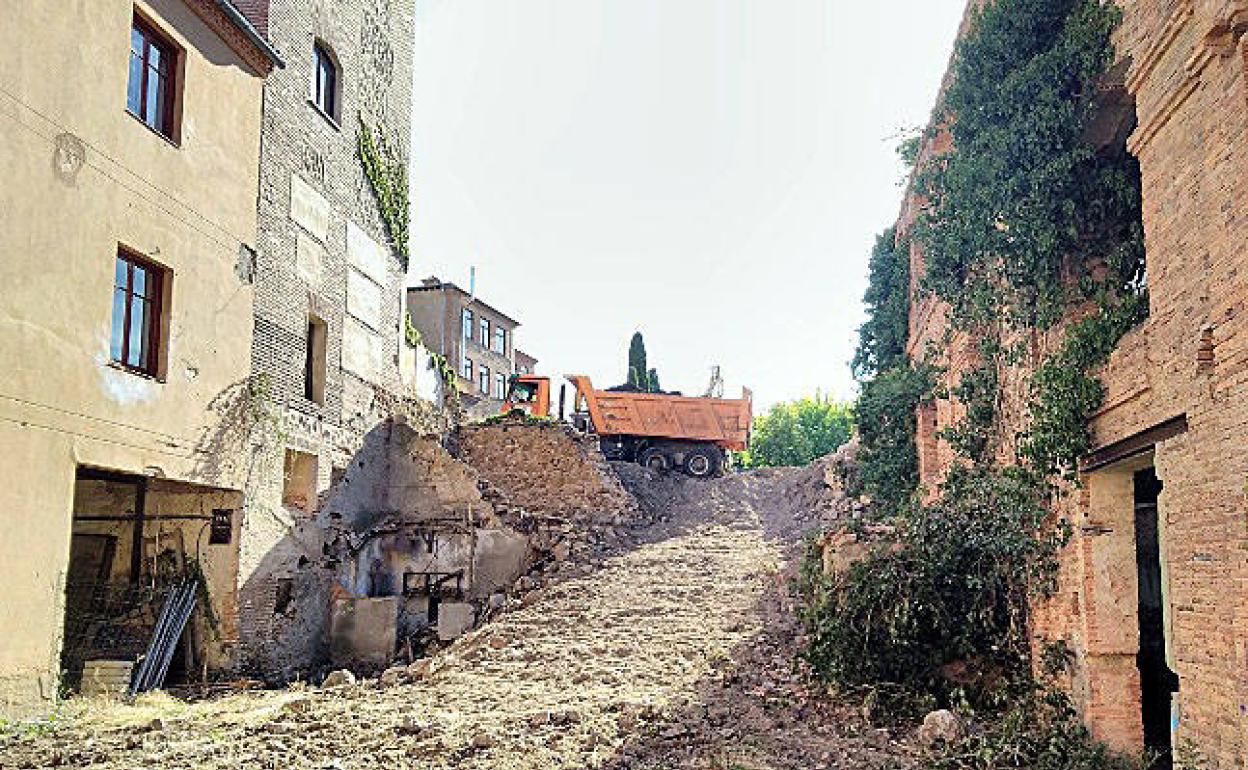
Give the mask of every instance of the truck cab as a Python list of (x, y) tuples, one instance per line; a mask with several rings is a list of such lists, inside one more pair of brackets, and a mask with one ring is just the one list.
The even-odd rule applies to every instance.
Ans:
[(520, 410), (533, 417), (548, 417), (550, 410), (550, 381), (548, 377), (533, 375), (517, 375), (512, 377), (507, 397), (501, 410), (501, 414), (507, 414), (513, 411)]

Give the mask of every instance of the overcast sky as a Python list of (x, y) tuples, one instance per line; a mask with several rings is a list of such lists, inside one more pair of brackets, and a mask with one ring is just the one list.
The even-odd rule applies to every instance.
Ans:
[(705, 388), (711, 365), (720, 364), (731, 396), (751, 386), (758, 407), (820, 391), (849, 399), (856, 390), (848, 368), (860, 322), (867, 260), (873, 237), (898, 214), (902, 169), (894, 152), (899, 130), (926, 124), (952, 45), (965, 0), (534, 0), (422, 0), (417, 5), (413, 147), (413, 280), (432, 274), (467, 287), (469, 266), (476, 265), (478, 296), (522, 322), (516, 339), (547, 374), (585, 373), (602, 387), (624, 380), (629, 336), (639, 329), (664, 387), (695, 394)]

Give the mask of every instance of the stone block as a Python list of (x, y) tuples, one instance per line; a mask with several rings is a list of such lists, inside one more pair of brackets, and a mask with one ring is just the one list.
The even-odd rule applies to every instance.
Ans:
[(330, 654), (333, 664), (359, 670), (378, 669), (388, 666), (394, 655), (397, 637), (398, 597), (382, 597), (378, 598), (347, 598), (333, 600), (330, 630)]
[(387, 248), (372, 238), (361, 228), (352, 221), (348, 220), (346, 237), (348, 262), (353, 267), (358, 270), (378, 284), (383, 286), (388, 283), (387, 268)]
[(439, 640), (448, 641), (455, 639), (472, 629), (475, 623), (475, 609), (471, 603), (463, 602), (440, 603), (438, 614), (437, 632)]
[(353, 268), (347, 271), (347, 291), (346, 300), (347, 310), (354, 318), (375, 331), (382, 332), (383, 322), (383, 301), (382, 288), (364, 274)]
[(296, 174), (291, 174), (291, 185), (290, 218), (323, 243), (328, 240), (330, 209), (329, 201), (306, 181)]

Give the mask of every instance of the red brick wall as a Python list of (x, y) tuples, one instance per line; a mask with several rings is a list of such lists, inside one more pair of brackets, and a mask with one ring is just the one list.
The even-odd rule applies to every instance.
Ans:
[[(1139, 125), (1128, 146), (1141, 162), (1151, 316), (1124, 339), (1102, 374), (1109, 395), (1091, 424), (1097, 446), (1104, 446), (1185, 413), (1189, 431), (1156, 446), (1153, 460), (1164, 485), (1160, 509), (1171, 662), (1181, 679), (1178, 742), (1191, 741), (1219, 768), (1248, 767), (1248, 207), (1248, 35), (1248, 0), (1140, 0), (1123, 2), (1124, 20), (1116, 38), (1120, 58), (1129, 62), (1128, 89), (1136, 99)], [(1035, 636), (1065, 639), (1077, 655), (1068, 686), (1097, 736), (1126, 749), (1140, 744), (1133, 536), (1130, 512), (1116, 508), (1115, 467), (1093, 473), (1055, 505), (1076, 527), (1075, 539), (1063, 554), (1059, 595), (1034, 609)], [(914, 303), (909, 350), (918, 359), (930, 345), (946, 355), (949, 386), (972, 364), (968, 341), (956, 337), (946, 346), (946, 310), (930, 298)], [(1025, 424), (1026, 370), (1008, 378), (1001, 454), (1012, 455), (1009, 437)], [(948, 467), (952, 454), (930, 427), (919, 435), (924, 481)], [(937, 430), (958, 419), (958, 408), (942, 402), (936, 409)], [(1033, 364), (1062, 337), (1060, 332), (1033, 342)], [(918, 202), (911, 196), (903, 205), (898, 230), (910, 229)], [(922, 273), (922, 254), (912, 249), (912, 273), (917, 283)]]

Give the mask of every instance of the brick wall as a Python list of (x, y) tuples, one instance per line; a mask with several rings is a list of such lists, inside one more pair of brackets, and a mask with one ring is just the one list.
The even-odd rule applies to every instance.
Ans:
[[(295, 594), (323, 592), (328, 578), (299, 566), (316, 557), (314, 524), (296, 520), (281, 506), (283, 454), (290, 448), (317, 456), (318, 491), (328, 487), (333, 476), (344, 473), (368, 432), (386, 416), (401, 383), (398, 367), (401, 338), (403, 270), (393, 252), (356, 151), (359, 120), (384, 127), (406, 157), (410, 130), (414, 0), (364, 0), (348, 3), (325, 0), (269, 0), (266, 18), (269, 38), (287, 63), (266, 82), (262, 125), (253, 372), (274, 415), (255, 435), (241, 545), (240, 591), (242, 662), (254, 669), (290, 670), (290, 661), (318, 657), (320, 638), (311, 632), (324, 618), (273, 618), (272, 606), (282, 581), (292, 580)], [(327, 46), (340, 66), (340, 113), (336, 123), (312, 105), (313, 45)], [(325, 395), (319, 404), (304, 398), (304, 355), (309, 314), (325, 323)]]
[[(1194, 744), (1218, 769), (1248, 766), (1248, 453), (1243, 450), (1248, 428), (1248, 268), (1248, 222), (1242, 201), (1248, 200), (1248, 94), (1246, 90), (1248, 3), (1222, 0), (1143, 0), (1123, 4), (1124, 20), (1116, 39), (1120, 59), (1129, 62), (1126, 86), (1136, 101), (1139, 124), (1127, 145), (1141, 162), (1151, 316), (1124, 338), (1103, 372), (1108, 397), (1091, 425), (1097, 447), (1112, 444), (1179, 415), (1186, 415), (1188, 431), (1157, 444), (1150, 454), (1087, 474), (1054, 508), (1075, 525), (1075, 539), (1062, 555), (1059, 595), (1034, 609), (1035, 637), (1066, 640), (1076, 654), (1076, 664), (1067, 683), (1095, 734), (1124, 749), (1140, 746), (1139, 677), (1134, 658), (1138, 645), (1133, 519), (1123, 481), (1136, 464), (1152, 462), (1165, 486), (1159, 504), (1169, 664), (1180, 676), (1176, 742)], [(909, 351), (916, 358), (933, 343), (946, 357), (949, 385), (971, 366), (968, 341), (957, 336), (946, 347), (947, 309), (929, 298), (914, 303)], [(925, 481), (938, 476), (951, 460), (951, 451), (933, 433), (959, 419), (957, 404), (939, 403), (934, 424), (922, 429), (919, 446)], [(1007, 380), (1000, 455), (1012, 456), (1012, 435), (1025, 424), (1027, 365)], [(1033, 341), (1030, 362), (1037, 362), (1062, 338), (1061, 330)], [(911, 228), (920, 201), (911, 194), (903, 206), (898, 228)], [(917, 246), (911, 251), (914, 281), (922, 276), (922, 252)], [(939, 134), (926, 151), (939, 150), (949, 137)]]

